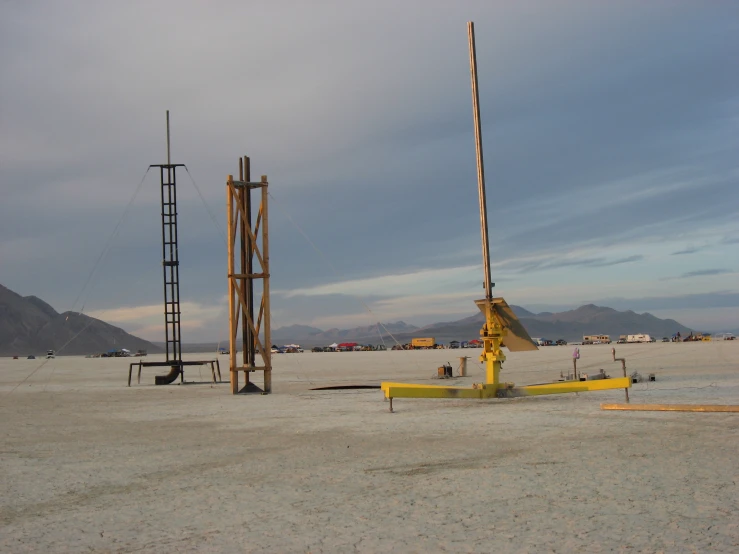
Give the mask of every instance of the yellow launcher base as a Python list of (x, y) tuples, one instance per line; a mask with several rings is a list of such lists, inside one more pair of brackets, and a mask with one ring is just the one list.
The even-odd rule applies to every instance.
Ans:
[(509, 383), (503, 383), (497, 386), (484, 384), (473, 386), (473, 388), (387, 382), (380, 384), (386, 398), (475, 398), (479, 399), (488, 398), (505, 398), (593, 391), (631, 388), (631, 378), (615, 378), (589, 381), (581, 381), (563, 382), (517, 387)]

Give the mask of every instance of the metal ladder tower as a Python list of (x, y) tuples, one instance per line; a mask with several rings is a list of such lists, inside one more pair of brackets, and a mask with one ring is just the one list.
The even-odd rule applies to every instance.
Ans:
[(164, 293), (165, 337), (166, 363), (171, 369), (170, 374), (156, 377), (156, 384), (167, 384), (173, 382), (178, 375), (183, 381), (183, 371), (181, 337), (181, 321), (179, 275), (176, 180), (176, 167), (184, 167), (184, 164), (172, 164), (170, 153), (170, 139), (169, 110), (166, 114), (167, 136), (167, 163), (151, 165), (160, 169), (162, 233), (162, 258)]

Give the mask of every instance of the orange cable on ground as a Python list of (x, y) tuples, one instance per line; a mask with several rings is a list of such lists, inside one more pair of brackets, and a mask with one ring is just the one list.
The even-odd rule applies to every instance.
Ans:
[(601, 410), (617, 410), (640, 411), (670, 411), (693, 412), (735, 412), (739, 413), (739, 405), (703, 405), (681, 404), (601, 404)]

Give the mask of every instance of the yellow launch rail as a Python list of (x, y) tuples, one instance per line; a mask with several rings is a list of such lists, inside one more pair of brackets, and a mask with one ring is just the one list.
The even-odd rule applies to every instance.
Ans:
[(473, 22), (468, 22), (468, 36), (476, 152), (484, 278), (485, 298), (474, 302), (485, 316), (485, 323), (481, 331), (484, 349), (479, 360), (485, 363), (486, 377), (484, 384), (475, 384), (472, 388), (384, 382), (380, 385), (386, 398), (390, 400), (390, 412), (393, 398), (501, 398), (617, 389), (624, 388), (628, 399), (628, 388), (632, 385), (629, 377), (601, 380), (561, 382), (517, 387), (511, 383), (500, 383), (501, 367), (506, 358), (501, 349), (504, 345), (511, 352), (538, 349), (505, 300), (493, 297), (489, 252), (487, 214), (477, 74), (476, 54)]
[(506, 359), (501, 349), (504, 346), (513, 352), (534, 350), (538, 349), (510, 307), (503, 298), (494, 298), (490, 300), (476, 300), (477, 307), (485, 313), (486, 321), (481, 331), (484, 348), (479, 360), (485, 363), (486, 371), (486, 383), (475, 384), (470, 388), (466, 387), (387, 382), (381, 383), (381, 388), (386, 398), (390, 400), (390, 411), (393, 411), (392, 398), (418, 398), (473, 399), (506, 398), (620, 389), (628, 390), (632, 385), (629, 377), (580, 381), (569, 381), (516, 387), (513, 383), (500, 382), (500, 374), (502, 363)]

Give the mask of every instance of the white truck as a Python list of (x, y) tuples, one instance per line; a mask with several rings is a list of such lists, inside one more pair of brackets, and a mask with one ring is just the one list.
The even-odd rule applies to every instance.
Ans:
[(635, 334), (631, 335), (627, 335), (626, 343), (638, 343), (653, 342), (656, 340), (651, 338), (649, 334)]

